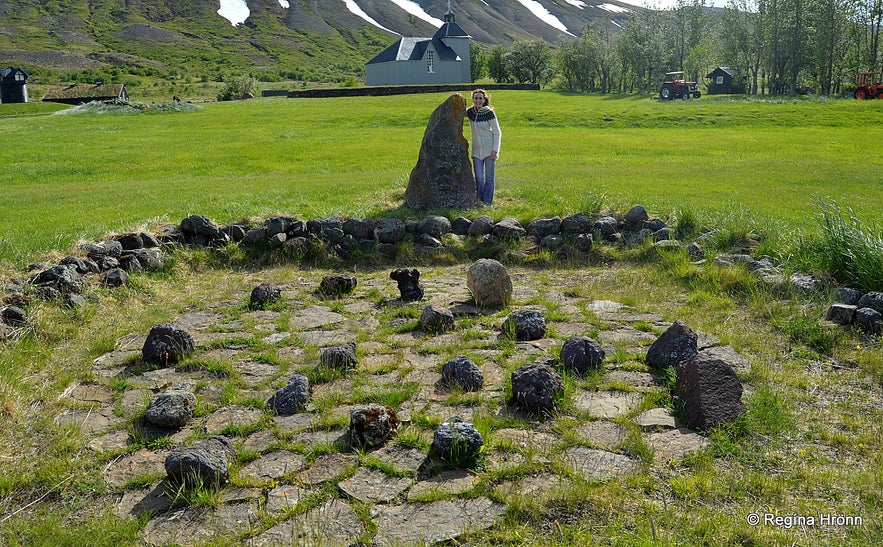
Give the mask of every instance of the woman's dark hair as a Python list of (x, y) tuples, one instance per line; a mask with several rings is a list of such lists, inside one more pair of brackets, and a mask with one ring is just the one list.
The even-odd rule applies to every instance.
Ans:
[(483, 106), (487, 106), (490, 107), (490, 98), (488, 94), (484, 89), (478, 88), (478, 89), (473, 90), (472, 95), (479, 93), (483, 94), (485, 100)]

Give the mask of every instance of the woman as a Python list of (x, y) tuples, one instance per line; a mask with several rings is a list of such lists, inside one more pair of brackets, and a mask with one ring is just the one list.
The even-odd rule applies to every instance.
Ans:
[(495, 184), (495, 163), (499, 156), (501, 141), (501, 130), (494, 111), (490, 105), (490, 100), (485, 90), (477, 88), (472, 94), (473, 106), (467, 109), (467, 116), (469, 120), (471, 132), (471, 146), (475, 177), (477, 186), (477, 196), (484, 204), (490, 206), (493, 200)]

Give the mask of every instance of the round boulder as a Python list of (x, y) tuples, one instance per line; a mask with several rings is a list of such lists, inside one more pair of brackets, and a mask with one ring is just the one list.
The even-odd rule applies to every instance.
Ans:
[(450, 386), (455, 386), (465, 391), (479, 391), (483, 386), (483, 373), (472, 360), (465, 356), (458, 356), (445, 363), (442, 368), (442, 378), (445, 383)]
[(473, 465), (483, 445), (483, 437), (473, 424), (462, 420), (458, 417), (452, 417), (441, 425), (435, 432), (433, 436), (432, 450), (436, 456), (456, 467), (468, 467)]
[(560, 360), (565, 368), (580, 375), (584, 375), (591, 370), (600, 368), (605, 357), (605, 352), (597, 341), (587, 337), (572, 337), (565, 341), (560, 352)]
[(437, 333), (448, 331), (454, 329), (455, 323), (453, 313), (449, 310), (440, 306), (430, 305), (425, 308), (422, 312), (420, 322), (423, 329), (428, 332)]
[(531, 363), (522, 366), (512, 373), (511, 379), (512, 387), (512, 398), (511, 402), (515, 405), (528, 412), (538, 412), (551, 411), (555, 405), (555, 400), (563, 394), (564, 386), (561, 376), (548, 365), (540, 363)]
[(281, 298), (281, 289), (267, 282), (264, 282), (255, 287), (250, 294), (250, 307), (259, 309), (276, 302)]
[(323, 366), (336, 369), (352, 370), (358, 367), (358, 360), (356, 350), (356, 343), (351, 342), (337, 346), (332, 346), (324, 349), (320, 355), (320, 361)]
[(230, 440), (223, 436), (214, 436), (190, 446), (174, 448), (167, 456), (164, 463), (169, 482), (174, 485), (182, 485), (193, 488), (198, 487), (218, 488), (228, 481), (228, 467), (235, 456), (235, 448)]
[(146, 362), (164, 366), (177, 363), (195, 349), (195, 343), (191, 335), (175, 324), (160, 324), (151, 328), (142, 348), (142, 360)]
[(546, 324), (543, 316), (539, 311), (533, 310), (517, 310), (510, 314), (504, 322), (502, 327), (504, 333), (511, 333), (517, 341), (527, 341), (540, 339), (544, 337), (546, 332)]
[(159, 394), (150, 401), (145, 417), (147, 422), (161, 427), (176, 428), (185, 426), (193, 416), (196, 403), (196, 398), (193, 392), (183, 387), (176, 387)]
[(499, 261), (492, 259), (479, 259), (468, 268), (467, 275), (467, 286), (477, 305), (491, 307), (503, 307), (509, 304), (512, 293), (512, 283), (507, 270)]
[(350, 410), (350, 423), (349, 432), (350, 440), (353, 445), (372, 447), (381, 445), (397, 431), (400, 423), (395, 410), (387, 406), (376, 404), (371, 404), (364, 406), (360, 406)]
[(294, 374), (289, 380), (286, 386), (277, 390), (275, 394), (268, 399), (267, 406), (274, 411), (277, 415), (284, 416), (293, 415), (306, 409), (306, 404), (310, 395), (310, 386), (308, 378), (301, 374)]

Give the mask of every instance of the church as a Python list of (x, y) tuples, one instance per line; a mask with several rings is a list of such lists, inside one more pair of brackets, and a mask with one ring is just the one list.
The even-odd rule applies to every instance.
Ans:
[(419, 37), (402, 37), (365, 64), (366, 82), (368, 86), (437, 84), (455, 84), (471, 82), (470, 44), (471, 38), (456, 22), (449, 3), (442, 25), (431, 38)]

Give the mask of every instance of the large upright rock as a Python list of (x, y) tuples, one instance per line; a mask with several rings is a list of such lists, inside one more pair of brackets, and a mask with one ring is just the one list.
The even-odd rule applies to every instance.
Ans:
[(457, 209), (469, 208), (476, 204), (476, 187), (468, 153), (468, 144), (463, 134), (463, 126), (467, 105), (465, 98), (458, 93), (452, 95), (434, 111), (430, 117), (421, 146), (417, 163), (411, 173), (408, 186), (405, 192), (405, 201), (407, 206), (416, 210), (426, 210), (452, 208)]

